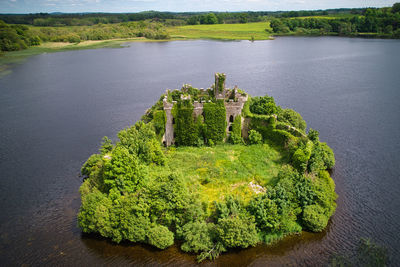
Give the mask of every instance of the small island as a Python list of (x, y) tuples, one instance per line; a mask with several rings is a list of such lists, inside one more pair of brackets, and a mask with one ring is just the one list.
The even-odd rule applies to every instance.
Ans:
[(197, 89), (186, 83), (180, 90), (167, 90), (134, 126), (121, 130), (118, 134), (118, 141), (114, 144), (108, 137), (104, 137), (99, 153), (91, 156), (84, 164), (81, 171), (85, 178), (80, 190), (82, 202), (78, 217), (79, 227), (86, 233), (96, 233), (115, 242), (128, 241), (147, 244), (164, 250), (175, 243), (185, 252), (196, 254), (198, 261), (213, 259), (232, 248), (245, 248), (259, 244), (275, 242), (288, 235), (306, 231), (319, 232), (326, 228), (330, 217), (334, 214), (336, 207), (335, 185), (328, 171), (333, 168), (335, 163), (334, 154), (327, 144), (319, 141), (319, 133), (311, 128), (306, 134), (306, 124), (300, 114), (290, 109), (284, 109), (275, 104), (274, 98), (269, 96), (252, 97), (237, 87), (231, 89), (225, 88), (226, 74), (216, 72), (214, 85), (207, 89)]

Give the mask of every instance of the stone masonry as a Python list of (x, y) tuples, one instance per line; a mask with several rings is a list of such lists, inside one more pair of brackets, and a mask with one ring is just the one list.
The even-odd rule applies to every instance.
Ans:
[[(242, 110), (244, 105), (248, 98), (248, 95), (243, 95), (239, 93), (237, 87), (233, 89), (229, 89), (225, 88), (225, 80), (223, 86), (223, 90), (222, 92), (218, 90), (219, 86), (219, 82), (218, 75), (226, 75), (224, 74), (215, 74), (214, 94), (217, 99), (225, 99), (224, 103), (226, 110), (226, 118), (227, 126), (226, 130), (228, 137), (232, 129), (232, 124), (236, 116), (241, 115)], [(173, 144), (175, 140), (174, 131), (174, 119), (172, 115), (172, 109), (176, 102), (177, 101), (168, 102), (166, 95), (163, 100), (163, 106), (166, 113), (166, 118), (165, 133), (163, 137), (163, 142), (167, 147)], [(193, 101), (194, 110), (193, 112), (196, 117), (203, 114), (203, 106), (206, 101)], [(184, 99), (181, 95), (182, 100)]]

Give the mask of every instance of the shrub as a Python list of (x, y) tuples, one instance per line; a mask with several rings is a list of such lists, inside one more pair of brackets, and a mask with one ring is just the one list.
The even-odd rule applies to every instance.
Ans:
[(170, 230), (169, 232), (168, 228), (162, 225), (156, 225), (149, 229), (149, 230), (147, 234), (148, 242), (149, 244), (154, 246), (160, 249), (164, 249), (170, 246), (174, 243), (174, 235)]
[(278, 115), (278, 121), (280, 121), (288, 123), (292, 126), (298, 129), (303, 132), (305, 131), (306, 127), (306, 123), (299, 113), (291, 109), (283, 109)]
[(224, 246), (228, 248), (239, 247), (246, 248), (250, 246), (255, 246), (259, 242), (259, 238), (256, 229), (255, 223), (249, 219), (243, 219), (238, 216), (223, 218), (218, 221), (217, 227), (217, 231), (218, 237), (221, 241)]
[(166, 118), (166, 114), (164, 110), (157, 110), (153, 112), (153, 123), (155, 130), (156, 134), (161, 138), (164, 135), (165, 131)]
[(212, 238), (213, 232), (215, 225), (211, 223), (201, 222), (192, 222), (185, 225), (182, 230), (183, 234), (184, 243), (182, 244), (181, 249), (186, 252), (193, 252), (197, 253), (199, 252), (208, 251), (212, 248), (214, 244)]
[(265, 97), (255, 97), (251, 98), (250, 109), (251, 112), (257, 114), (261, 114), (268, 115), (275, 114), (277, 111), (277, 107), (274, 101), (274, 98), (267, 95), (263, 96)]
[(261, 144), (262, 142), (262, 135), (258, 132), (255, 130), (250, 130), (249, 133), (249, 137), (248, 137), (250, 145), (251, 144)]
[(315, 232), (320, 232), (327, 226), (328, 220), (329, 219), (324, 213), (324, 212), (323, 208), (318, 205), (309, 205), (311, 206), (306, 206), (303, 211), (303, 222), (305, 227), (309, 230)]

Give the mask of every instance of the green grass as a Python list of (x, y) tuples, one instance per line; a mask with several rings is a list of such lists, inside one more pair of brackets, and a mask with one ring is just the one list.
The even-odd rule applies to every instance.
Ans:
[[(287, 154), (283, 151), (279, 151), (266, 144), (246, 146), (242, 145), (232, 145), (226, 144), (213, 147), (180, 147), (176, 148), (172, 147), (166, 150), (167, 164), (167, 168), (181, 172), (185, 179), (192, 189), (198, 193), (200, 198), (204, 202), (210, 203), (223, 200), (226, 195), (230, 194), (238, 197), (246, 202), (256, 195), (248, 183), (252, 182), (264, 186), (270, 184), (277, 175), (283, 165), (287, 163)], [(156, 167), (151, 171), (158, 172), (166, 167)]]
[(270, 29), (269, 22), (256, 22), (258, 23), (234, 24), (226, 24), (204, 25), (192, 25), (172, 27), (168, 28), (167, 30), (172, 38), (197, 39), (211, 39), (234, 40), (251, 40), (253, 36), (255, 40), (263, 40), (272, 39), (266, 29)]

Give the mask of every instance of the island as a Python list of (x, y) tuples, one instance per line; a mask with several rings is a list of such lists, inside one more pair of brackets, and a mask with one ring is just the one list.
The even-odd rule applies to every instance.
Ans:
[(180, 90), (167, 90), (134, 126), (121, 130), (118, 134), (118, 140), (114, 144), (108, 137), (104, 137), (98, 154), (92, 155), (83, 165), (81, 171), (84, 178), (80, 191), (82, 201), (78, 216), (78, 224), (84, 233), (98, 234), (115, 242), (127, 241), (151, 245), (159, 249), (166, 249), (175, 243), (182, 251), (195, 254), (198, 260), (213, 259), (232, 248), (247, 248), (258, 244), (276, 242), (286, 236), (304, 231), (319, 232), (325, 229), (336, 208), (335, 184), (329, 173), (336, 163), (333, 152), (326, 143), (319, 142), (319, 132), (310, 128), (306, 134), (306, 123), (298, 112), (277, 106), (272, 96), (252, 97), (238, 87), (226, 88), (226, 74), (216, 72), (214, 85), (207, 89), (198, 89), (186, 83)]

